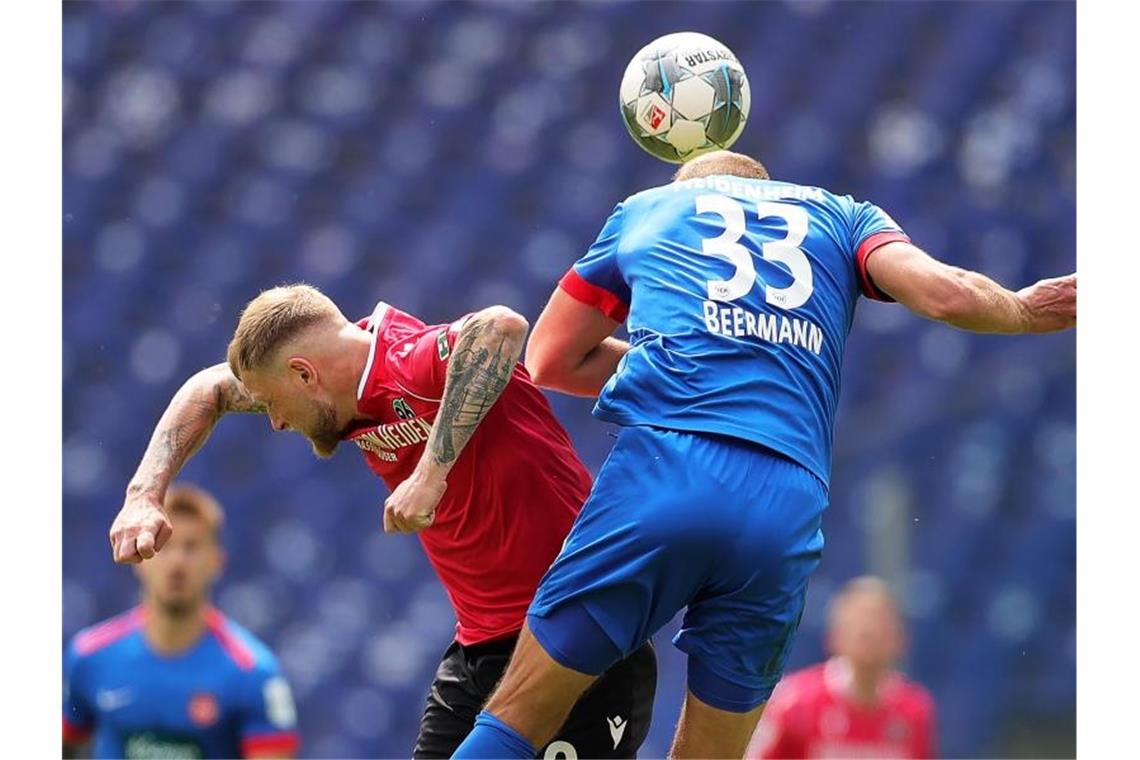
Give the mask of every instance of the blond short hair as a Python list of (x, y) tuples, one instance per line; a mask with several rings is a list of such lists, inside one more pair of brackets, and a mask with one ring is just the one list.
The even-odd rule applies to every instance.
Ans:
[(717, 175), (725, 175), (764, 180), (770, 179), (767, 169), (757, 160), (743, 154), (725, 150), (721, 150), (700, 155), (683, 164), (674, 175), (674, 180), (677, 181)]
[(178, 515), (200, 520), (207, 526), (211, 534), (217, 541), (220, 537), (224, 521), (224, 513), (220, 504), (210, 493), (199, 487), (188, 483), (178, 483), (168, 488), (165, 499), (165, 511), (171, 517)]
[(243, 309), (235, 332), (227, 350), (227, 360), (233, 374), (240, 379), (244, 371), (261, 369), (282, 345), (313, 325), (328, 321), (343, 321), (344, 317), (334, 302), (314, 287), (304, 284), (290, 284), (263, 291)]

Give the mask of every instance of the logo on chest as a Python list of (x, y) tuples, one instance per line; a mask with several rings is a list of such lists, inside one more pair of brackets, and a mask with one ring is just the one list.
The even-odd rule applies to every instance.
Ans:
[(191, 721), (200, 728), (206, 728), (215, 724), (220, 716), (220, 709), (217, 699), (211, 694), (204, 692), (200, 692), (193, 695), (189, 700), (187, 710)]
[(427, 440), (432, 430), (431, 423), (417, 416), (404, 397), (399, 397), (392, 401), (393, 411), (400, 421), (378, 425), (375, 429), (352, 439), (363, 450), (369, 452), (386, 462), (397, 462), (397, 453), (400, 449), (421, 444)]

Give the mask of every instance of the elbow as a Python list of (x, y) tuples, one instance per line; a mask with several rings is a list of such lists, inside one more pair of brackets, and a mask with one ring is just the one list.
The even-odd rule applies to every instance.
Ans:
[(969, 273), (963, 270), (956, 270), (947, 278), (938, 287), (928, 294), (922, 309), (924, 316), (937, 321), (954, 324), (968, 317), (974, 308), (974, 301), (969, 282)]
[(556, 381), (557, 369), (549, 352), (545, 350), (541, 341), (532, 336), (527, 345), (524, 360), (524, 364), (528, 373), (535, 384), (542, 387), (549, 387)]
[(560, 350), (556, 341), (550, 340), (541, 325), (531, 336), (525, 349), (524, 365), (533, 382), (541, 387), (557, 390), (561, 390), (565, 379), (572, 373), (564, 352)]
[(954, 324), (964, 318), (967, 314), (967, 309), (964, 301), (960, 299), (946, 299), (930, 302), (923, 311), (925, 316), (933, 320), (950, 324)]
[(513, 341), (517, 341), (521, 347), (523, 341), (529, 329), (529, 324), (526, 318), (506, 306), (494, 306), (486, 309), (481, 313), (491, 331)]

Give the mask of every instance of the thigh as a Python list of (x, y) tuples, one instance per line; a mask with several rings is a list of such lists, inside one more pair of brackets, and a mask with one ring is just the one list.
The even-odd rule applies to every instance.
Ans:
[(580, 698), (563, 725), (541, 755), (555, 759), (561, 751), (563, 757), (600, 758), (635, 758), (637, 751), (647, 736), (651, 720), (657, 680), (657, 660), (652, 645), (647, 642), (628, 657), (618, 662), (603, 674)]
[[(702, 523), (701, 514), (715, 498), (703, 480), (686, 466), (690, 436), (641, 427), (623, 429), (561, 551), (542, 580), (527, 614), (531, 627), (550, 655), (567, 667), (596, 676), (636, 650), (688, 603), (715, 563), (714, 529)], [(581, 610), (614, 646), (600, 649), (557, 635), (556, 624), (574, 609)], [(559, 653), (546, 646), (555, 638), (575, 647)], [(572, 617), (582, 621), (582, 614), (574, 612)]]
[(704, 703), (690, 691), (686, 696), (669, 757), (676, 758), (743, 757), (763, 711), (763, 703), (746, 712), (724, 711)]
[(745, 713), (765, 701), (781, 676), (802, 615), (809, 577), (819, 564), (824, 543), (819, 524), (826, 498), (813, 476), (789, 462), (774, 461), (771, 469), (780, 477), (759, 479), (762, 485), (752, 519), (740, 520), (738, 550), (726, 549), (720, 567), (690, 603), (674, 643), (689, 655), (689, 689), (703, 702), (717, 709)]
[(484, 709), (509, 726), (534, 747), (545, 747), (567, 719), (579, 698), (598, 677), (565, 667), (552, 657), (531, 632), (528, 621), (520, 633), (516, 646), (503, 676)]
[(460, 646), (454, 641), (445, 654), (431, 685), (413, 754), (414, 758), (450, 758), (455, 750), (472, 729), (476, 717), (494, 684), (484, 689), (472, 676)]

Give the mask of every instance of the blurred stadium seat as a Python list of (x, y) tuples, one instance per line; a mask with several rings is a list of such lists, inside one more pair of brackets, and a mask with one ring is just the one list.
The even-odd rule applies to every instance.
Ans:
[[(64, 291), (64, 636), (133, 602), (129, 570), (111, 563), (105, 534), (152, 426), (183, 377), (221, 359), (239, 308), (263, 287), (295, 279), (316, 283), (352, 313), (366, 314), (382, 298), (437, 322), (497, 301), (535, 318), (557, 278), (590, 242), (614, 204), (635, 190), (667, 181), (670, 169), (643, 154), (626, 136), (617, 109), (617, 84), (630, 54), (659, 34), (689, 28), (720, 38), (740, 56), (754, 88), (751, 120), (736, 148), (760, 157), (776, 177), (825, 186), (882, 204), (928, 251), (1014, 286), (1075, 269), (1075, 5), (1037, 2), (873, 3), (440, 3), (86, 2), (63, 5)], [(978, 338), (910, 318), (900, 307), (864, 303), (848, 346), (825, 556), (790, 667), (821, 657), (819, 602), (840, 580), (876, 568), (865, 537), (884, 497), (908, 505), (903, 599), (914, 641), (908, 669), (939, 701), (942, 749), (949, 756), (996, 756), (1026, 724), (1075, 721), (1075, 345), (1073, 333), (1038, 339)], [(449, 605), (413, 538), (380, 534), (382, 487), (350, 451), (319, 464), (299, 436), (273, 436), (261, 418), (228, 418), (184, 474), (216, 491), (228, 507), (229, 568), (218, 604), (275, 647), (296, 689), (307, 756), (401, 756), (409, 753), (427, 684), (453, 629)], [(681, 657), (665, 645), (656, 719), (642, 756), (664, 754), (684, 675)], [(555, 397), (553, 404), (595, 470), (612, 442), (584, 400)], [(1075, 751), (1075, 738), (1062, 731), (1058, 745), (1029, 747), (1035, 755)]]

